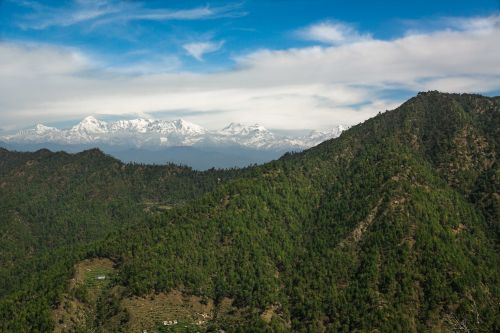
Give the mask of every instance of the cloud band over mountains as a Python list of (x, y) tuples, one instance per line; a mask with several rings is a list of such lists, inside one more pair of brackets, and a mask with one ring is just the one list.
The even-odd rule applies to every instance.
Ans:
[[(448, 19), (447, 25), (428, 31), (409, 30), (404, 36), (390, 40), (374, 39), (371, 34), (358, 32), (351, 25), (326, 21), (297, 30), (297, 37), (317, 42), (314, 46), (281, 50), (261, 49), (234, 58), (235, 64), (233, 68), (210, 73), (177, 72), (134, 75), (97, 66), (90, 55), (79, 49), (45, 44), (29, 44), (13, 41), (0, 44), (0, 96), (1, 102), (0, 121), (8, 131), (35, 123), (78, 119), (89, 114), (155, 118), (167, 114), (172, 118), (181, 117), (210, 129), (218, 128), (229, 122), (259, 123), (269, 128), (297, 129), (330, 127), (337, 124), (356, 124), (382, 111), (396, 107), (405, 99), (396, 96), (401, 91), (415, 92), (431, 90), (486, 93), (500, 90), (500, 19), (498, 15), (485, 17)], [(201, 60), (204, 53), (216, 51), (222, 44), (207, 42), (190, 44), (184, 48), (196, 59)]]

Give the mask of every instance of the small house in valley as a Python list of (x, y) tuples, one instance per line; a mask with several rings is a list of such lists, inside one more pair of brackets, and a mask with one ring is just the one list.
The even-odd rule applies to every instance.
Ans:
[(100, 279), (101, 280), (106, 278), (105, 275), (98, 275), (97, 274), (96, 279)]

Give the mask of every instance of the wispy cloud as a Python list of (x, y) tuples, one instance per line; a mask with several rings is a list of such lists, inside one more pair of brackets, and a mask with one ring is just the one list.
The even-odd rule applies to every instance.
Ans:
[(416, 20), (404, 19), (400, 20), (401, 24), (405, 27), (405, 35), (425, 34), (444, 30), (462, 32), (472, 32), (474, 31), (482, 33), (487, 33), (500, 28), (500, 15), (489, 15), (491, 16), (477, 17), (447, 17), (431, 18)]
[(195, 58), (200, 61), (203, 61), (202, 56), (204, 54), (212, 52), (217, 51), (221, 48), (224, 43), (224, 41), (220, 41), (219, 43), (209, 42), (190, 43), (188, 44), (183, 45), (184, 49), (186, 49), (189, 54)]
[(373, 38), (371, 34), (361, 34), (352, 26), (342, 23), (335, 23), (327, 21), (317, 24), (311, 25), (301, 30), (297, 31), (297, 35), (303, 39), (317, 41), (324, 43), (337, 45), (346, 43), (370, 40)]
[(150, 8), (148, 2), (136, 1), (106, 0), (78, 0), (73, 2), (66, 6), (52, 7), (48, 6), (32, 1), (10, 0), (22, 6), (31, 8), (34, 12), (21, 17), (18, 23), (21, 28), (26, 29), (43, 29), (54, 26), (61, 26), (65, 27), (81, 23), (86, 23), (90, 24), (92, 28), (106, 24), (119, 22), (124, 23), (132, 21), (142, 20), (157, 21), (211, 19), (222, 17), (237, 17), (246, 15), (246, 12), (239, 11), (241, 5), (231, 5), (220, 7), (212, 7), (208, 6), (185, 9)]

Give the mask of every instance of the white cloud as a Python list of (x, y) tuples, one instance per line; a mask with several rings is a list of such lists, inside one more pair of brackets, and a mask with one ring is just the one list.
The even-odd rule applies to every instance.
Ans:
[(447, 18), (444, 20), (445, 24), (457, 29), (465, 31), (477, 31), (488, 32), (500, 27), (500, 15), (494, 15), (487, 17), (463, 18)]
[(298, 36), (307, 40), (319, 41), (323, 43), (334, 44), (340, 44), (371, 40), (372, 38), (371, 34), (360, 35), (353, 27), (342, 23), (322, 22), (324, 23), (315, 24), (308, 27), (297, 32)]
[(203, 62), (202, 55), (204, 54), (216, 51), (220, 49), (224, 43), (224, 41), (222, 41), (218, 43), (211, 42), (207, 42), (191, 43), (183, 45), (184, 49), (186, 49), (190, 55), (194, 57), (198, 60)]
[[(429, 33), (417, 33), (389, 41), (370, 39), (342, 43), (334, 45), (276, 51), (262, 50), (237, 59), (237, 70), (207, 74), (181, 73), (155, 73), (131, 76), (115, 71), (95, 69), (79, 52), (48, 46), (21, 46), (11, 43), (0, 43), (0, 122), (6, 131), (38, 123), (81, 119), (88, 115), (121, 115), (153, 118), (157, 115), (176, 115), (211, 129), (221, 128), (232, 121), (261, 124), (269, 128), (281, 129), (326, 128), (338, 124), (353, 125), (373, 116), (380, 111), (394, 108), (404, 100), (381, 97), (389, 91), (403, 89), (415, 91), (439, 90), (449, 92), (486, 92), (500, 90), (500, 30), (498, 26), (471, 23), (474, 28), (460, 30), (444, 29)], [(200, 57), (204, 52), (192, 52)], [(497, 16), (486, 19), (498, 20)]]

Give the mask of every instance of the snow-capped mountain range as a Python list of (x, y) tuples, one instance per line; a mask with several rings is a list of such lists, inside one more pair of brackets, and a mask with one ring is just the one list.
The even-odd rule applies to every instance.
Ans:
[(275, 151), (290, 149), (307, 149), (329, 139), (338, 137), (345, 129), (340, 125), (330, 131), (312, 131), (308, 135), (294, 138), (275, 134), (258, 125), (249, 126), (233, 123), (223, 129), (215, 131), (209, 131), (198, 125), (187, 122), (182, 119), (171, 121), (144, 119), (124, 120), (108, 123), (89, 116), (77, 125), (67, 130), (61, 130), (39, 124), (34, 129), (22, 130), (16, 134), (0, 137), (1, 142), (16, 144), (28, 144), (55, 143), (64, 145), (89, 144), (98, 146), (102, 144), (112, 146), (140, 148), (155, 150), (176, 146), (209, 147), (229, 147), (233, 146), (260, 150)]

